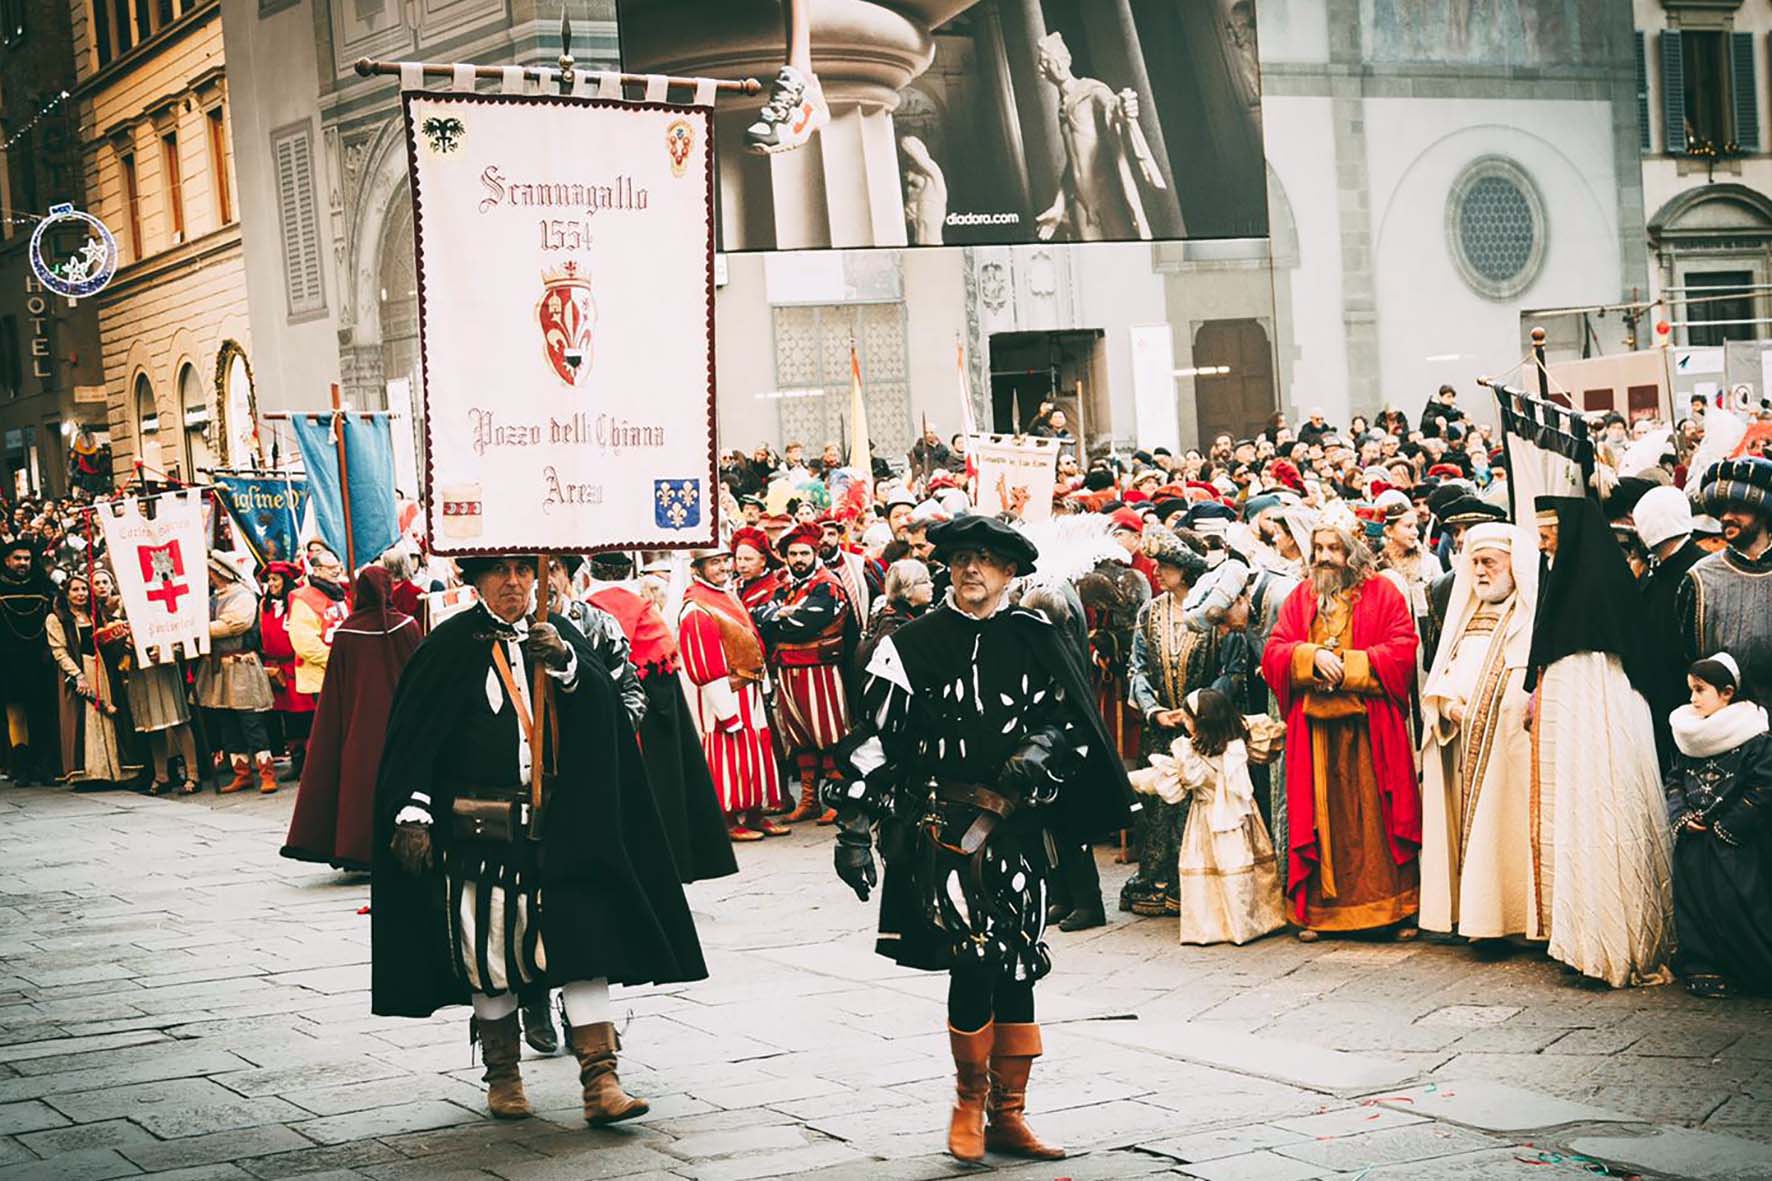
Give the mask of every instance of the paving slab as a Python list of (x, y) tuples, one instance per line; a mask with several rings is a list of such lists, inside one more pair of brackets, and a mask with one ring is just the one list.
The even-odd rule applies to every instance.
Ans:
[(421, 1100), (404, 1104), (303, 1121), (294, 1125), (300, 1133), (318, 1144), (338, 1144), (356, 1140), (378, 1138), (484, 1120), (482, 1114), (442, 1100)]
[(1437, 1122), (1429, 1121), (1410, 1125), (1344, 1136), (1297, 1142), (1276, 1147), (1270, 1150), (1281, 1155), (1346, 1172), (1356, 1172), (1385, 1165), (1420, 1161), (1423, 1169), (1431, 1168), (1441, 1158), (1505, 1146), (1505, 1142), (1489, 1136)]
[(113, 1178), (140, 1174), (142, 1170), (113, 1150), (100, 1148), (62, 1154), (51, 1161), (22, 1162), (0, 1168), (0, 1181), (108, 1181)]
[(1765, 1144), (1722, 1134), (1678, 1128), (1658, 1128), (1653, 1134), (1640, 1136), (1581, 1136), (1570, 1141), (1571, 1150), (1605, 1162), (1693, 1181), (1763, 1181), (1772, 1174), (1772, 1157)]
[(1205, 1181), (1310, 1181), (1335, 1175), (1333, 1170), (1263, 1150), (1184, 1166), (1180, 1170), (1181, 1175)]
[(148, 1173), (229, 1162), (234, 1162), (312, 1147), (313, 1142), (280, 1123), (167, 1140), (154, 1143), (136, 1143), (118, 1148), (119, 1152)]
[(1204, 1162), (1245, 1154), (1307, 1139), (1303, 1134), (1268, 1125), (1257, 1124), (1240, 1127), (1199, 1133), (1146, 1143), (1140, 1146), (1144, 1151), (1172, 1158), (1184, 1164)]
[(1111, 1022), (1091, 1022), (1081, 1027), (1098, 1040), (1133, 1046), (1176, 1058), (1328, 1092), (1355, 1093), (1404, 1083), (1421, 1073), (1413, 1063), (1388, 1056), (1358, 1054), (1300, 1044), (1296, 1041), (1227, 1031), (1199, 1022)]
[(1633, 1116), (1599, 1106), (1581, 1103), (1487, 1079), (1447, 1079), (1443, 1081), (1374, 1098), (1374, 1102), (1388, 1108), (1426, 1118), (1438, 1119), (1493, 1133), (1529, 1133), (1575, 1124), (1638, 1122)]
[(65, 1116), (40, 1101), (26, 1101), (0, 1105), (0, 1135), (12, 1135), (62, 1126), (69, 1122)]

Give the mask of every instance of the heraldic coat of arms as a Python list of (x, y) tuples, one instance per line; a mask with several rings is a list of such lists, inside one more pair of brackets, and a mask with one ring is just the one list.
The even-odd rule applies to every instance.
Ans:
[(576, 262), (568, 260), (557, 272), (543, 272), (544, 293), (536, 309), (547, 358), (555, 373), (569, 386), (581, 386), (589, 376), (592, 359), (592, 335), (596, 313), (588, 275), (582, 274)]

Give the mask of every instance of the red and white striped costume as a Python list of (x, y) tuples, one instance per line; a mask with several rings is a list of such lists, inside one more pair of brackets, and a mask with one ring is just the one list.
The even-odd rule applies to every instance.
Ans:
[(745, 608), (729, 591), (696, 578), (687, 587), (679, 620), (680, 655), (692, 711), (723, 812), (732, 817), (761, 808), (778, 806), (782, 799), (779, 771), (762, 688), (765, 658), (762, 639)]
[(849, 733), (850, 725), (843, 674), (849, 646), (850, 608), (840, 580), (829, 570), (817, 564), (805, 578), (784, 577), (770, 598), (753, 610), (753, 616), (769, 648), (769, 659), (776, 682), (776, 720), (784, 748), (799, 764), (804, 785), (816, 771), (834, 775), (835, 765), (829, 751)]

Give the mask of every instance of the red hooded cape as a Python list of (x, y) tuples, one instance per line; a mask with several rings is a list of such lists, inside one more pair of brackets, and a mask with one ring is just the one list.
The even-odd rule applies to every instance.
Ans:
[(395, 689), (403, 669), (422, 638), (414, 619), (388, 606), (392, 580), (385, 569), (372, 565), (357, 577), (353, 613), (336, 629), (294, 811), (282, 856), (325, 863), (347, 869), (368, 869), (371, 864), (376, 783)]
[[(1366, 653), (1373, 677), (1382, 685), (1384, 696), (1364, 696), (1374, 765), (1392, 857), (1401, 865), (1417, 856), (1421, 839), (1420, 794), (1405, 712), (1415, 672), (1416, 634), (1407, 602), (1388, 578), (1374, 576), (1364, 582), (1352, 607), (1349, 648)], [(1287, 726), (1285, 758), (1289, 837), (1287, 891), (1300, 921), (1304, 916), (1306, 880), (1320, 859), (1315, 820), (1314, 770), (1309, 722), (1304, 713), (1304, 693), (1293, 691), (1290, 668), (1297, 645), (1310, 643), (1317, 607), (1316, 591), (1308, 579), (1288, 595), (1262, 657), (1262, 674), (1275, 694)]]

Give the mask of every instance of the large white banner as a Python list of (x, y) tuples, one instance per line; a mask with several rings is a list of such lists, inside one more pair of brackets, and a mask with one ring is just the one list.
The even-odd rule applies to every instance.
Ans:
[(404, 101), (416, 224), (426, 441), (426, 534), (435, 553), (449, 554), (711, 546), (716, 538), (710, 108), (568, 97), (406, 91)]
[(182, 645), (186, 658), (209, 653), (209, 590), (203, 509), (205, 497), (200, 490), (191, 489), (152, 497), (153, 518), (144, 515), (142, 501), (136, 498), (99, 502), (93, 509), (101, 526), (132, 637), (136, 657), (141, 664), (170, 663), (176, 658), (173, 645)]
[(1003, 435), (975, 435), (968, 438), (968, 454), (973, 458), (977, 471), (975, 505), (978, 512), (994, 515), (1007, 511), (1024, 521), (1041, 521), (1051, 517), (1059, 443), (1056, 439)]

